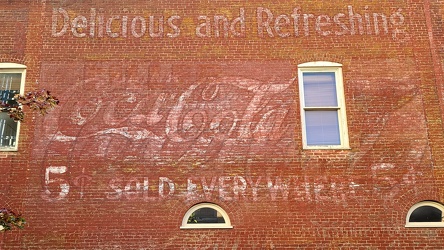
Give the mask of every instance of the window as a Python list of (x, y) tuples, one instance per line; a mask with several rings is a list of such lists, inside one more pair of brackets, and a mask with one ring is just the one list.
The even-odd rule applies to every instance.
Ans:
[[(14, 99), (14, 95), (23, 93), (26, 70), (26, 66), (18, 64), (12, 63), (0, 63), (0, 94), (2, 106), (12, 106), (17, 104)], [(19, 131), (19, 123), (10, 118), (8, 113), (6, 109), (0, 112), (0, 151), (17, 151), (17, 146)]]
[(437, 202), (431, 201), (424, 201), (418, 203), (411, 207), (407, 215), (406, 220), (406, 227), (444, 227), (444, 218), (443, 214), (444, 210), (444, 205)]
[(210, 203), (202, 203), (194, 206), (189, 209), (183, 218), (182, 222), (181, 229), (193, 229), (216, 228), (232, 228), (230, 220), (227, 214), (220, 206)]
[(311, 62), (298, 65), (298, 74), (300, 95), (301, 111), (301, 117), (303, 132), (303, 148), (308, 149), (329, 149), (333, 148), (342, 149), (349, 149), (344, 95), (342, 73), (342, 65), (337, 63), (319, 61), (317, 62)]

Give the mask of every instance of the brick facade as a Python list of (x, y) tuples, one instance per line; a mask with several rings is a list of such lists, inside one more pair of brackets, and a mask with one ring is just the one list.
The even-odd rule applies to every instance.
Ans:
[[(432, 0), (417, 1), (242, 1), (232, 0), (210, 1), (146, 1), (138, 0), (124, 1), (66, 0), (28, 1), (0, 0), (0, 62), (12, 62), (27, 65), (26, 89), (47, 88), (60, 99), (62, 105), (45, 117), (29, 114), (21, 126), (18, 152), (0, 152), (0, 205), (19, 210), (29, 222), (25, 229), (2, 233), (0, 248), (9, 249), (441, 249), (444, 232), (441, 228), (405, 228), (407, 211), (416, 203), (427, 200), (444, 202), (443, 59), (444, 42), (442, 24), (444, 9), (442, 1)], [(303, 150), (298, 81), (298, 64), (314, 61), (328, 61), (342, 64), (350, 150)], [(182, 218), (189, 208), (202, 201), (220, 205), (230, 217), (234, 229), (180, 229)]]

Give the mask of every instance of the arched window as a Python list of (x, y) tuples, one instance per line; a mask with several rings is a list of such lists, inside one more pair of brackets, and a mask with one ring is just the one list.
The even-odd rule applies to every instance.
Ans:
[(227, 213), (219, 206), (211, 203), (201, 203), (196, 205), (195, 205), (188, 210), (184, 216), (182, 222), (181, 229), (192, 229), (215, 228), (233, 228), (230, 220)]
[(407, 215), (406, 220), (406, 227), (444, 227), (444, 205), (437, 202), (431, 201), (424, 201), (418, 203), (411, 207)]

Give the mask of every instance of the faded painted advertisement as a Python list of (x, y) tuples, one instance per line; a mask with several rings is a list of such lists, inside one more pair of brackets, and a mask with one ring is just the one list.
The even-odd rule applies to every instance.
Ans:
[[(51, 36), (56, 37), (71, 36), (75, 38), (101, 38), (105, 37), (114, 38), (140, 38), (144, 37), (157, 38), (175, 38), (184, 36), (182, 30), (193, 30), (193, 36), (197, 38), (234, 38), (252, 36), (246, 32), (252, 29), (256, 30), (254, 36), (261, 38), (280, 38), (306, 36), (314, 35), (321, 36), (366, 35), (372, 36), (389, 35), (395, 40), (404, 38), (406, 30), (405, 23), (406, 14), (402, 8), (397, 8), (391, 13), (374, 12), (368, 5), (358, 9), (349, 4), (343, 11), (330, 15), (321, 13), (315, 14), (298, 6), (285, 13), (279, 13), (268, 8), (259, 6), (254, 11), (243, 7), (233, 10), (233, 15), (210, 15), (203, 13), (190, 17), (177, 14), (168, 16), (160, 15), (116, 15), (104, 9), (90, 8), (89, 13), (83, 13), (79, 15), (69, 15), (71, 11), (64, 8), (54, 8), (52, 13), (51, 26)], [(189, 27), (184, 24), (183, 19), (193, 18), (195, 24)], [(129, 12), (125, 8), (122, 12)]]
[[(290, 71), (272, 64), (268, 69), (252, 65), (245, 65), (245, 72), (250, 72), (257, 79), (244, 77), (238, 69), (238, 75), (226, 76), (204, 76), (206, 70), (190, 65), (155, 65), (134, 63), (120, 68), (120, 63), (106, 63), (102, 65), (73, 65), (73, 77), (63, 80), (71, 83), (69, 88), (62, 86), (52, 86), (58, 93), (63, 92), (60, 99), (67, 100), (53, 116), (58, 118), (44, 121), (51, 122), (51, 126), (45, 126), (44, 134), (61, 146), (47, 148), (47, 154), (60, 155), (59, 151), (70, 152), (73, 161), (80, 162), (85, 158), (127, 162), (133, 159), (143, 160), (145, 164), (174, 164), (191, 161), (195, 164), (202, 164), (209, 161), (230, 161), (240, 149), (246, 155), (253, 155), (257, 158), (265, 157), (268, 152), (275, 152), (274, 157), (281, 157), (290, 145), (295, 123), (290, 122), (295, 113), (293, 105), (294, 87)], [(276, 78), (261, 78), (260, 70), (275, 70)], [(235, 70), (235, 65), (219, 65), (220, 70)], [(87, 77), (90, 67), (104, 72)], [(214, 66), (202, 65), (210, 71), (214, 70)], [(283, 70), (286, 75), (284, 79), (279, 76)], [(85, 77), (80, 81), (75, 77)], [(45, 72), (49, 76), (55, 73)]]
[[(291, 65), (279, 62), (207, 63), (158, 63), (131, 61), (124, 63), (107, 61), (101, 62), (74, 63), (70, 66), (47, 63), (42, 69), (45, 80), (64, 102), (53, 113), (41, 119), (42, 125), (37, 128), (36, 135), (47, 140), (39, 140), (34, 152), (42, 169), (43, 199), (50, 202), (71, 199), (89, 199), (94, 197), (110, 201), (128, 201), (153, 202), (179, 198), (189, 202), (202, 200), (243, 201), (279, 200), (283, 201), (346, 204), (352, 200), (369, 194), (386, 197), (388, 202), (414, 186), (419, 178), (426, 178), (425, 173), (418, 167), (427, 155), (423, 135), (424, 126), (423, 118), (411, 108), (420, 105), (414, 89), (400, 82), (397, 93), (404, 100), (376, 120), (367, 121), (369, 129), (374, 129), (373, 123), (381, 127), (367, 138), (359, 151), (346, 152), (349, 163), (341, 168), (352, 171), (365, 169), (366, 175), (314, 174), (306, 171), (284, 172), (278, 170), (272, 165), (290, 165), (297, 161), (307, 161), (312, 169), (326, 168), (318, 165), (324, 161), (308, 154), (301, 159), (293, 159), (300, 146), (298, 130), (297, 89)], [(362, 87), (354, 96), (357, 100), (362, 95), (375, 97), (386, 90)], [(402, 152), (390, 152), (403, 144), (406, 150)], [(400, 136), (394, 141), (389, 138), (395, 132)], [(253, 167), (258, 163), (272, 167)], [(397, 131), (401, 125), (403, 132)]]

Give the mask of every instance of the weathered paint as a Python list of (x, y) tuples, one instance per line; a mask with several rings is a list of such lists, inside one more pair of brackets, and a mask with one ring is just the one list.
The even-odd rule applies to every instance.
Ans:
[[(194, 29), (196, 38), (211, 38), (246, 37), (247, 26), (256, 26), (257, 31), (256, 36), (261, 38), (268, 37), (274, 37), (281, 38), (316, 35), (325, 36), (364, 35), (377, 36), (390, 33), (393, 39), (400, 39), (405, 31), (405, 14), (401, 8), (396, 8), (393, 13), (382, 13), (372, 12), (368, 5), (358, 12), (354, 10), (352, 5), (348, 5), (345, 13), (340, 12), (331, 16), (324, 14), (314, 14), (305, 12), (300, 7), (296, 7), (285, 14), (275, 13), (267, 7), (256, 7), (254, 18), (246, 17), (245, 8), (238, 8), (237, 16), (231, 19), (224, 15), (199, 15), (195, 18), (197, 23)], [(62, 37), (71, 34), (74, 38), (94, 37), (127, 38), (139, 38), (146, 36), (153, 38), (178, 38), (181, 34), (181, 19), (188, 18), (179, 15), (165, 16), (152, 16), (147, 17), (138, 15), (132, 16), (110, 14), (103, 9), (90, 8), (88, 17), (84, 15), (73, 16), (69, 15), (69, 11), (62, 8), (53, 8), (51, 31), (52, 37)]]
[[(19, 152), (0, 153), (0, 203), (9, 205), (25, 215), (29, 226), (24, 230), (5, 234), (0, 244), (5, 249), (338, 249), (439, 249), (444, 235), (440, 228), (404, 228), (407, 210), (420, 200), (442, 201), (443, 179), (442, 80), (443, 39), (441, 23), (442, 3), (434, 0), (416, 1), (233, 1), (174, 0), (164, 1), (97, 1), (47, 0), (43, 1), (3, 1), (0, 13), (0, 61), (20, 63), (27, 66), (26, 90), (45, 88), (51, 90), (61, 101), (61, 106), (43, 118), (31, 115), (21, 126)], [(297, 65), (315, 61), (328, 61), (342, 64), (350, 150), (303, 150), (302, 141), (297, 72)], [(190, 207), (201, 202), (217, 203), (226, 211), (233, 225), (229, 230), (179, 230), (183, 217)]]
[[(174, 180), (168, 177), (158, 177), (156, 181), (158, 185), (156, 189), (149, 185), (151, 177), (114, 177), (109, 182), (107, 190), (103, 195), (109, 200), (129, 200), (160, 201), (164, 199), (172, 199), (183, 198), (188, 202), (195, 200), (211, 200), (215, 199), (227, 202), (261, 202), (265, 200), (274, 201), (278, 200), (298, 202), (327, 202), (347, 204), (350, 200), (357, 199), (370, 185), (352, 177), (346, 178), (319, 176), (315, 177), (305, 176), (277, 176), (273, 175), (261, 176), (248, 176), (232, 175), (234, 176), (189, 177), (184, 180)], [(423, 175), (412, 167), (408, 167), (404, 174), (394, 177), (389, 173), (398, 168), (392, 164), (383, 163), (372, 167), (371, 187), (373, 187), (372, 194), (385, 197), (385, 202), (390, 203), (401, 191), (404, 186), (415, 186), (417, 176)], [(71, 180), (63, 176), (67, 171), (66, 167), (55, 167), (51, 166), (46, 168), (45, 182), (43, 199), (47, 201), (59, 201), (65, 199), (83, 199), (84, 189), (89, 188), (95, 191), (96, 187), (90, 186), (81, 188), (80, 195), (72, 194), (68, 197), (70, 182), (76, 183), (80, 177), (91, 180), (91, 176), (81, 175)], [(52, 190), (48, 188), (49, 183), (58, 183)], [(187, 188), (177, 188), (185, 185)]]

